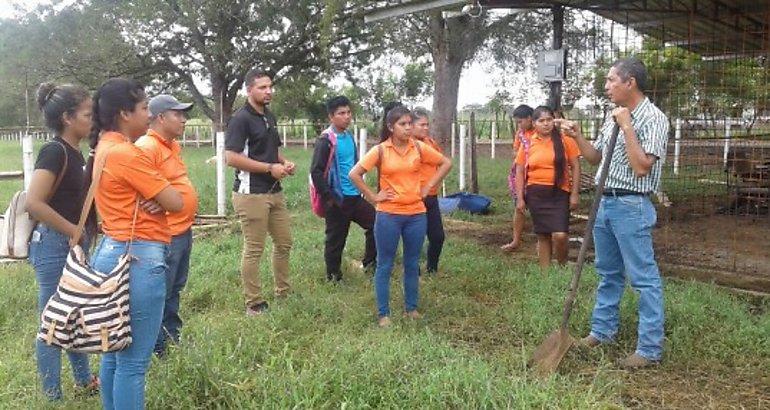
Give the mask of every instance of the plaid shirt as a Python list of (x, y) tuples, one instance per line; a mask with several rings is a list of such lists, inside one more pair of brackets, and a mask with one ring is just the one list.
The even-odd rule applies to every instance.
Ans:
[[(646, 154), (655, 155), (658, 159), (648, 174), (643, 177), (636, 176), (629, 162), (624, 136), (619, 134), (610, 165), (606, 188), (623, 189), (643, 193), (659, 192), (662, 169), (665, 159), (668, 138), (669, 126), (668, 118), (646, 97), (632, 112), (632, 125), (642, 148)], [(597, 139), (594, 143), (594, 147), (603, 153), (599, 169), (602, 167), (607, 156), (606, 150), (610, 139), (614, 122), (610, 117), (605, 122)], [(599, 172), (594, 179), (598, 182)]]

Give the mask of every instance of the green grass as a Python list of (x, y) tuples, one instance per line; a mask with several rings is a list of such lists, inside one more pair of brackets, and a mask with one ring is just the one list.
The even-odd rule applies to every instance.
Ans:
[[(239, 229), (234, 225), (195, 239), (190, 280), (181, 300), (185, 324), (182, 344), (163, 361), (153, 360), (147, 380), (147, 409), (241, 409), (270, 408), (346, 409), (619, 408), (633, 403), (636, 378), (687, 379), (689, 372), (713, 372), (727, 378), (723, 388), (731, 388), (731, 374), (753, 381), (757, 401), (727, 404), (759, 408), (770, 403), (764, 381), (770, 372), (770, 318), (767, 301), (735, 295), (705, 284), (666, 281), (666, 359), (661, 369), (629, 377), (617, 368), (617, 361), (633, 351), (636, 338), (636, 295), (628, 291), (622, 302), (622, 325), (616, 346), (595, 351), (572, 350), (556, 376), (542, 381), (526, 368), (527, 357), (549, 332), (557, 328), (570, 275), (567, 269), (540, 273), (534, 265), (504, 256), (467, 235), (448, 237), (441, 263), (449, 275), (425, 279), (421, 286), (420, 308), (427, 317), (417, 324), (402, 319), (400, 274), (396, 273), (392, 288), (393, 327), (382, 331), (375, 324), (375, 305), (371, 278), (350, 268), (341, 287), (325, 283), (323, 263), (323, 221), (309, 213), (306, 184), (310, 153), (291, 147), (285, 155), (298, 163), (298, 174), (284, 183), (292, 218), (294, 241), (291, 258), (291, 274), (294, 291), (287, 299), (268, 298), (272, 312), (258, 319), (244, 316), (238, 269), (241, 245)], [(0, 266), (0, 409), (45, 408), (36, 374), (33, 343), (36, 326), (36, 294), (34, 274), (26, 263)], [(495, 199), (492, 215), (454, 217), (490, 226), (504, 225), (511, 211), (503, 178), (509, 164), (506, 160), (480, 160), (480, 185)], [(202, 214), (215, 212), (214, 165), (205, 164), (212, 148), (189, 149), (184, 153), (193, 180), (200, 192)], [(571, 333), (580, 337), (587, 332), (597, 276), (587, 267), (571, 322)], [(65, 409), (99, 408), (98, 398), (74, 399), (69, 371), (64, 369)], [(352, 228), (345, 259), (363, 254), (363, 236), (360, 229)], [(665, 382), (650, 394), (661, 400), (641, 407), (676, 403), (677, 393), (666, 389)], [(268, 257), (262, 259), (262, 278), (268, 295), (272, 284)], [(714, 388), (710, 396), (718, 408), (722, 391)], [(9, 150), (2, 150), (3, 163), (10, 163)], [(453, 172), (447, 184), (455, 187), (457, 174)]]

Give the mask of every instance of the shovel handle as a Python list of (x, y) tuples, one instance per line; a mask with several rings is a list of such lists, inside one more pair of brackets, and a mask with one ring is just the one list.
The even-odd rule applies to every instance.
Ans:
[(585, 261), (585, 257), (588, 249), (591, 245), (593, 239), (592, 230), (595, 222), (609, 170), (609, 166), (613, 155), (619, 133), (619, 126), (615, 124), (608, 144), (603, 164), (599, 174), (599, 180), (595, 187), (594, 199), (589, 214), (581, 246), (579, 251), (574, 273), (564, 308), (561, 324), (561, 329), (566, 329), (577, 294), (577, 290), (582, 271)]

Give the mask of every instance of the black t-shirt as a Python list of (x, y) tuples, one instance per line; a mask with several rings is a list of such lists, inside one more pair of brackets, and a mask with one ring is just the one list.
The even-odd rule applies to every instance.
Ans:
[[(278, 150), (282, 143), (278, 132), (276, 119), (272, 112), (266, 109), (264, 114), (260, 114), (247, 102), (244, 107), (237, 111), (230, 120), (227, 129), (225, 141), (225, 149), (245, 155), (254, 160), (267, 163), (279, 163)], [(269, 193), (281, 191), (281, 184), (268, 173), (251, 173), (236, 169), (234, 187), (235, 192), (250, 194), (255, 193)]]
[(84, 198), (84, 191), (83, 186), (85, 161), (82, 153), (57, 136), (53, 141), (46, 143), (41, 149), (36, 160), (35, 169), (44, 169), (49, 171), (58, 177), (65, 163), (65, 147), (67, 158), (67, 168), (58, 188), (49, 201), (49, 205), (59, 214), (73, 224), (78, 224)]

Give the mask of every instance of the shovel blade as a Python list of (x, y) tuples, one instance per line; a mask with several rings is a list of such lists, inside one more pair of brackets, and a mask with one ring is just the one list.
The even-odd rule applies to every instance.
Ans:
[(562, 328), (551, 333), (537, 348), (534, 352), (529, 362), (529, 366), (534, 368), (541, 377), (546, 377), (552, 373), (558, 366), (572, 345), (576, 343), (575, 338), (570, 335), (567, 329)]

